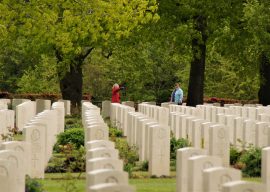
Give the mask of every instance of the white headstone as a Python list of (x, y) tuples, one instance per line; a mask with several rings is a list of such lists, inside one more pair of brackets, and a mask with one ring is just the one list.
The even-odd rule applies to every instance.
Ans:
[(210, 126), (209, 131), (209, 155), (217, 156), (221, 158), (223, 163), (223, 166), (228, 167), (229, 167), (230, 163), (230, 146), (228, 136), (228, 131), (226, 127), (223, 125), (220, 124), (216, 125)]
[(204, 192), (221, 192), (222, 188), (222, 185), (228, 182), (241, 180), (241, 171), (236, 169), (220, 167), (211, 167), (213, 168), (205, 169), (203, 172), (203, 180)]
[(109, 135), (108, 128), (108, 127), (102, 124), (95, 124), (97, 125), (87, 126), (85, 136), (85, 141), (100, 140), (108, 140)]
[(170, 174), (170, 129), (168, 126), (162, 125), (152, 125), (150, 129), (150, 143), (149, 164), (149, 171), (150, 175), (161, 176), (169, 176)]
[[(9, 184), (14, 185), (15, 189), (17, 189), (13, 192), (24, 192), (25, 190), (25, 174), (27, 174), (23, 171), (25, 171), (23, 168), (23, 164), (22, 162), (23, 158), (18, 152), (11, 150), (0, 150), (0, 159), (6, 160), (10, 162), (14, 167), (16, 171), (15, 175), (13, 175), (15, 178), (15, 183), (11, 183)], [(12, 173), (11, 174), (12, 176)]]
[(115, 147), (115, 146), (114, 142), (107, 140), (91, 140), (93, 141), (88, 141), (86, 144), (86, 149), (88, 150), (96, 148), (110, 148), (114, 149)]
[(88, 191), (89, 192), (134, 192), (136, 191), (134, 187), (132, 186), (131, 186), (124, 184), (107, 183), (103, 184), (95, 185), (89, 188)]
[(241, 181), (232, 181), (234, 182), (229, 182), (224, 184), (222, 188), (222, 192), (268, 192), (266, 191), (265, 190), (265, 186), (262, 184), (253, 182)]
[(209, 168), (218, 166), (222, 166), (222, 160), (218, 157), (213, 156), (209, 156), (199, 155), (201, 156), (197, 156), (189, 158), (188, 163), (188, 168), (189, 172), (188, 177), (188, 192), (203, 192), (203, 170)]
[(269, 123), (263, 122), (257, 122), (255, 126), (256, 131), (255, 146), (258, 147), (264, 147), (269, 146), (270, 142), (269, 140), (270, 138), (270, 128)]
[(262, 155), (261, 174), (262, 182), (265, 184), (266, 188), (266, 192), (270, 191), (270, 147), (265, 147), (267, 148), (262, 149)]
[(24, 141), (31, 143), (31, 153), (30, 158), (31, 156), (31, 162), (29, 162), (31, 166), (31, 172), (29, 176), (32, 178), (44, 178), (44, 169), (46, 162), (46, 160), (45, 153), (47, 156), (46, 151), (46, 145), (47, 147), (46, 138), (46, 133), (45, 126), (37, 125), (31, 125), (27, 126), (23, 129)]
[(50, 110), (51, 108), (51, 100), (37, 99), (36, 100), (36, 113), (39, 113), (45, 110)]
[(123, 161), (115, 158), (106, 158), (103, 157), (99, 158), (94, 158), (87, 160), (86, 169), (87, 172), (92, 171), (99, 169), (108, 169), (119, 170), (119, 171), (123, 170)]
[(13, 163), (7, 160), (1, 159), (0, 157), (0, 181), (1, 191), (6, 192), (17, 192), (16, 179), (16, 168), (13, 164)]
[(113, 158), (118, 159), (118, 155), (119, 153), (117, 149), (107, 148), (96, 148), (88, 150), (86, 155), (86, 159), (97, 158), (103, 157), (104, 158)]
[(190, 148), (186, 148), (178, 149), (177, 152), (176, 171), (176, 184), (177, 192), (189, 192), (188, 189), (188, 174), (190, 173), (188, 167), (188, 160), (191, 156), (192, 157), (200, 155), (206, 155), (206, 151), (202, 149), (198, 149), (189, 147)]
[(98, 184), (108, 183), (123, 184), (127, 185), (128, 183), (128, 174), (125, 172), (117, 170), (107, 169), (100, 169), (98, 170), (92, 171), (87, 173), (87, 186), (90, 187), (91, 187)]
[(30, 171), (31, 169), (29, 161), (30, 163), (31, 161), (31, 147), (30, 143), (29, 143), (22, 141), (10, 141), (8, 142), (4, 142), (0, 144), (0, 150), (12, 150), (16, 152), (22, 157), (21, 161), (23, 166), (23, 171), (26, 174), (30, 175)]

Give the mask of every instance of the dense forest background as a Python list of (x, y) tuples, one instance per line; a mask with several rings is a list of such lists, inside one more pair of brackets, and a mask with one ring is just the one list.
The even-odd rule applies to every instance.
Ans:
[(65, 0), (34, 0), (3, 0), (0, 4), (0, 90), (15, 93), (62, 93), (64, 99), (71, 99), (74, 105), (79, 102), (83, 93), (90, 94), (97, 100), (109, 99), (111, 94), (111, 88), (114, 83), (125, 84), (126, 89), (122, 100), (154, 100), (158, 102), (168, 101), (175, 82), (180, 82), (190, 105), (194, 105), (201, 102), (202, 97), (215, 97), (248, 100), (259, 99), (262, 104), (270, 104), (270, 68), (269, 64), (270, 44), (270, 1), (262, 0), (233, 1), (221, 0), (212, 1), (202, 0), (195, 1), (189, 0), (118, 0), (113, 3), (109, 1)]

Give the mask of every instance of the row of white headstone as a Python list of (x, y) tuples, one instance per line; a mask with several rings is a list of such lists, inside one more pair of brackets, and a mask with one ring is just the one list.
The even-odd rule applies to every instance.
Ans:
[[(270, 120), (266, 119), (258, 120), (262, 116), (266, 117), (270, 114), (266, 114), (270, 108), (270, 107), (262, 107), (257, 108), (253, 107), (241, 107), (243, 108), (247, 108), (249, 112), (249, 117), (244, 117), (235, 115), (239, 107), (233, 106), (228, 107), (230, 108), (220, 107), (199, 105), (196, 107), (179, 106), (175, 105), (169, 105), (170, 115), (170, 122), (172, 131), (176, 138), (188, 138), (194, 147), (201, 147), (208, 148), (209, 142), (208, 130), (210, 126), (217, 124), (224, 125), (228, 134), (229, 143), (241, 149), (248, 147), (251, 144), (257, 147), (264, 147), (270, 145)], [(258, 119), (254, 121), (255, 113)]]
[(208, 156), (206, 150), (191, 147), (189, 148), (183, 148), (177, 150), (177, 161), (176, 170), (177, 168), (176, 182), (177, 192), (270, 192), (270, 147), (263, 149), (262, 156), (262, 183), (251, 182), (243, 181), (241, 179), (241, 171), (233, 168), (224, 167), (222, 163), (222, 159), (216, 156)]
[[(171, 107), (183, 109), (179, 112), (174, 112), (170, 113), (171, 125), (173, 131), (176, 132), (175, 125), (176, 122), (180, 124), (184, 127), (183, 130), (178, 130), (183, 136), (183, 138), (188, 138), (196, 148), (191, 148), (179, 149), (177, 153), (177, 192), (242, 192), (251, 191), (262, 192), (266, 192), (270, 191), (269, 185), (270, 181), (269, 177), (270, 173), (269, 166), (270, 148), (266, 148), (263, 150), (262, 165), (262, 176), (263, 184), (241, 181), (241, 171), (229, 168), (229, 148), (228, 129), (222, 124), (218, 124), (221, 122), (213, 122), (205, 121), (202, 117), (197, 114), (201, 111), (193, 108), (182, 106), (172, 105)], [(155, 117), (157, 113), (154, 109), (158, 107), (149, 106), (142, 103), (143, 107), (138, 108), (145, 113)], [(206, 139), (205, 144), (204, 142), (206, 150), (201, 148), (201, 142)], [(179, 115), (188, 118), (178, 119), (173, 117)], [(202, 141), (200, 135), (204, 135), (203, 139)], [(188, 111), (188, 115), (183, 113)]]
[[(230, 137), (232, 133), (234, 140), (239, 139), (250, 144), (254, 144), (258, 147), (262, 147), (269, 146), (269, 122), (255, 122), (253, 112), (257, 110), (256, 114), (259, 117), (267, 111), (268, 107), (260, 107), (260, 109), (252, 108), (248, 107), (249, 115), (245, 117), (250, 119), (245, 119), (244, 125), (238, 124), (238, 119), (243, 117), (235, 117), (230, 114), (236, 114), (235, 109), (240, 107), (229, 106), (230, 115), (220, 114), (221, 111), (225, 112), (229, 109), (212, 106), (197, 106), (196, 108), (183, 106), (169, 105), (170, 111), (175, 111), (170, 113), (170, 123), (174, 134), (180, 138), (187, 138), (195, 148), (179, 149), (177, 153), (177, 192), (188, 192), (192, 191), (201, 192), (210, 192), (214, 191), (227, 192), (243, 192), (247, 191), (266, 192), (270, 191), (269, 185), (270, 181), (269, 172), (269, 160), (270, 148), (264, 148), (262, 158), (262, 176), (263, 184), (241, 181), (241, 176), (240, 171), (228, 168), (229, 162), (229, 143), (236, 144)], [(243, 133), (246, 137), (235, 137), (238, 128), (242, 129)], [(250, 122), (254, 122), (255, 131), (253, 133), (249, 127)], [(225, 121), (220, 120), (223, 115), (225, 116)], [(252, 142), (251, 137), (259, 142)], [(208, 114), (210, 110), (212, 115)], [(207, 154), (212, 156), (204, 156)], [(227, 122), (233, 122), (232, 124)], [(186, 166), (189, 171), (187, 171)]]
[[(1, 191), (8, 192), (25, 192), (25, 175), (28, 175), (32, 178), (44, 178), (44, 170), (52, 154), (52, 150), (54, 143), (56, 140), (56, 135), (64, 130), (64, 116), (65, 114), (64, 103), (60, 102), (55, 102), (57, 103), (53, 103), (51, 110), (46, 110), (36, 115), (31, 119), (27, 122), (23, 128), (23, 141), (0, 142), (0, 185)], [(29, 108), (24, 111), (26, 113), (34, 109)], [(33, 104), (28, 106), (33, 107)]]
[[(27, 122), (31, 119), (37, 114), (45, 110), (50, 110), (51, 108), (51, 101), (49, 100), (38, 99), (35, 101), (31, 101), (27, 99), (12, 99), (14, 100), (6, 99), (0, 99), (0, 134), (2, 134), (6, 135), (9, 131), (9, 130), (14, 128), (15, 127), (20, 131), (22, 131)], [(64, 103), (65, 111), (64, 110), (65, 115), (70, 115), (70, 101), (68, 100), (59, 100)], [(11, 104), (12, 102), (12, 106), (14, 110), (8, 110), (8, 104)], [(1, 136), (0, 139), (1, 141)]]
[(128, 174), (123, 171), (123, 162), (119, 158), (119, 152), (115, 147), (114, 143), (108, 140), (108, 127), (105, 123), (100, 114), (100, 110), (101, 109), (89, 102), (84, 102), (82, 108), (82, 118), (85, 131), (86, 160), (86, 192), (110, 192), (114, 191), (121, 192), (133, 192), (136, 190), (134, 188), (128, 185)]
[[(101, 114), (103, 118), (109, 118), (111, 113), (110, 110), (111, 105), (111, 101), (107, 100), (103, 101), (102, 102), (102, 109)], [(135, 103), (132, 101), (126, 101), (122, 102), (123, 105), (128, 106), (133, 108), (135, 107)]]
[[(161, 176), (170, 176), (170, 129), (168, 126), (168, 118), (163, 118), (168, 116), (168, 108), (163, 108), (157, 107), (157, 113), (155, 117), (151, 117), (144, 114), (140, 112), (135, 112), (135, 109), (121, 104), (115, 103), (111, 103), (111, 118), (112, 122), (116, 122), (115, 125), (118, 128), (123, 130), (125, 136), (127, 136), (127, 140), (129, 145), (134, 145), (138, 148), (139, 158), (140, 161), (149, 161), (149, 168), (148, 170), (150, 175)], [(154, 105), (148, 105), (154, 107)]]

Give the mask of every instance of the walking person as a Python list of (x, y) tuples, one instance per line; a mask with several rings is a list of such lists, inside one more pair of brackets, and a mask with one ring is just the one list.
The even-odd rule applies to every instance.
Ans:
[(180, 87), (180, 84), (179, 83), (175, 83), (175, 88), (173, 92), (172, 93), (171, 98), (171, 102), (172, 102), (178, 105), (182, 105), (183, 97), (183, 91)]

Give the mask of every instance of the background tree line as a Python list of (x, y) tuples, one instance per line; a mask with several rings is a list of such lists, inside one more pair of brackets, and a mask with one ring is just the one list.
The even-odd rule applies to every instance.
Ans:
[(89, 93), (94, 96), (96, 100), (110, 99), (111, 87), (115, 82), (126, 84), (126, 94), (123, 99), (136, 100), (155, 100), (159, 102), (168, 101), (175, 81), (181, 82), (188, 104), (193, 106), (203, 102), (203, 96), (250, 100), (257, 99), (264, 105), (270, 104), (270, 71), (269, 60), (270, 16), (268, 12), (270, 4), (267, 0), (236, 0), (232, 1), (222, 0), (213, 1), (169, 0), (165, 1), (157, 0), (118, 0), (112, 3), (108, 1), (68, 0), (57, 0), (25, 1), (5, 0), (0, 3), (0, 87), (1, 91), (41, 93), (61, 92), (64, 99), (71, 99), (74, 106), (80, 103), (82, 93)]

